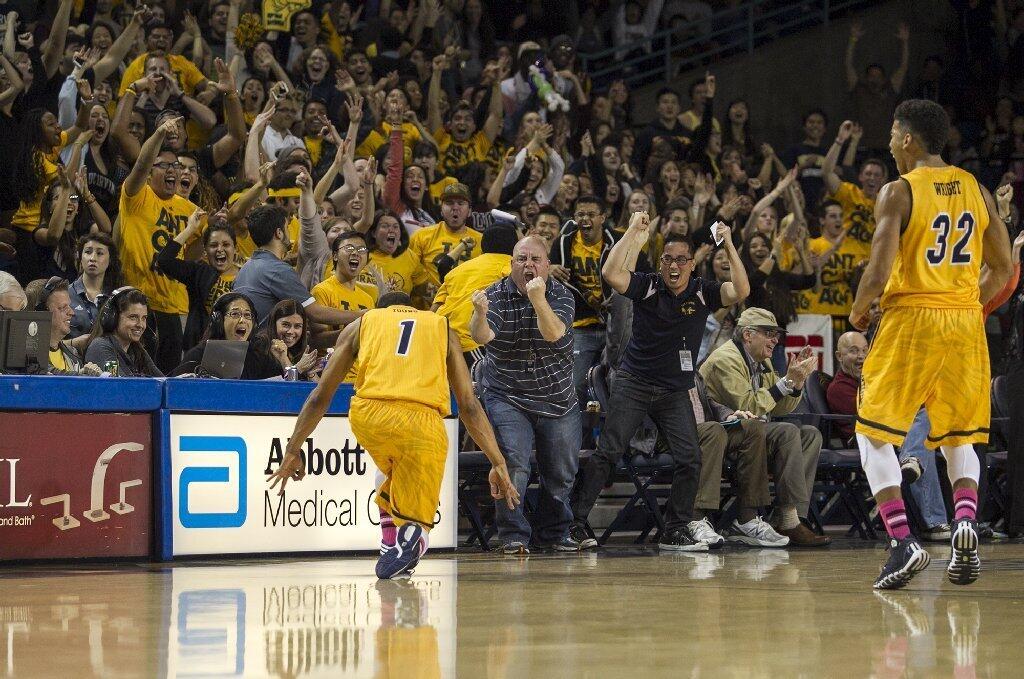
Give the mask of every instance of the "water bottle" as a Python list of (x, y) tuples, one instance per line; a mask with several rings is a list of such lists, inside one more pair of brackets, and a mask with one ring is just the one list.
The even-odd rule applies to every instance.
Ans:
[(285, 368), (283, 376), (285, 381), (298, 381), (298, 371), (296, 365), (292, 365)]

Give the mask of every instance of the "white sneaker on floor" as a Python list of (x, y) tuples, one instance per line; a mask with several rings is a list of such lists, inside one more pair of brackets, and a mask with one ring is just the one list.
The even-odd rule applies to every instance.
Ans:
[(741, 524), (735, 519), (731, 526), (724, 531), (726, 540), (761, 547), (783, 547), (789, 544), (789, 537), (781, 535), (777, 532), (766, 522), (758, 516), (745, 524)]
[(722, 547), (725, 542), (725, 538), (716, 532), (710, 521), (706, 518), (690, 522), (687, 526), (693, 539), (699, 543), (703, 543), (707, 545), (709, 549), (716, 549)]

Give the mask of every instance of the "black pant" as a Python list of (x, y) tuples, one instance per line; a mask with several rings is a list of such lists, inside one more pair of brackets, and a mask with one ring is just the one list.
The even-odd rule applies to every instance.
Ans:
[(166, 313), (154, 311), (153, 315), (156, 321), (157, 339), (156, 354), (152, 356), (155, 364), (165, 374), (169, 374), (181, 363), (182, 355), (183, 332), (181, 320), (179, 314)]
[(1008, 463), (1010, 499), (1011, 504), (1009, 514), (1009, 531), (1024, 532), (1024, 362), (1018, 362), (1011, 366), (1006, 376), (1009, 418)]
[(578, 520), (585, 520), (618, 462), (627, 451), (632, 438), (647, 416), (651, 418), (667, 441), (674, 464), (672, 483), (666, 509), (666, 529), (681, 527), (691, 520), (700, 477), (701, 462), (696, 425), (691, 401), (687, 392), (658, 387), (622, 370), (615, 373), (608, 405), (608, 412), (596, 452), (587, 462), (574, 488), (571, 501), (574, 517)]

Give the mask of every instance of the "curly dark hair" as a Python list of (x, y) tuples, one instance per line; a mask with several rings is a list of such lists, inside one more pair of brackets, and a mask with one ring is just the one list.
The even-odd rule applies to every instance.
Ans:
[(950, 123), (949, 117), (944, 108), (936, 102), (920, 99), (912, 99), (901, 102), (897, 107), (894, 116), (897, 124), (913, 136), (917, 137), (929, 154), (940, 154), (945, 147)]

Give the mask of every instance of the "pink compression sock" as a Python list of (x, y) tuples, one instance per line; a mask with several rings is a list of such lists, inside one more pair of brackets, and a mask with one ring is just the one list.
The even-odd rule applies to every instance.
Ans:
[(976, 520), (976, 514), (978, 498), (977, 490), (969, 488), (961, 488), (954, 491), (953, 495), (954, 505), (954, 520), (958, 520), (965, 518), (972, 520)]
[(395, 546), (397, 538), (397, 530), (390, 514), (380, 508), (380, 525), (382, 533), (382, 544), (388, 547)]
[(899, 498), (879, 504), (879, 510), (888, 533), (892, 537), (899, 540), (909, 537), (910, 533), (905, 505), (903, 499)]

